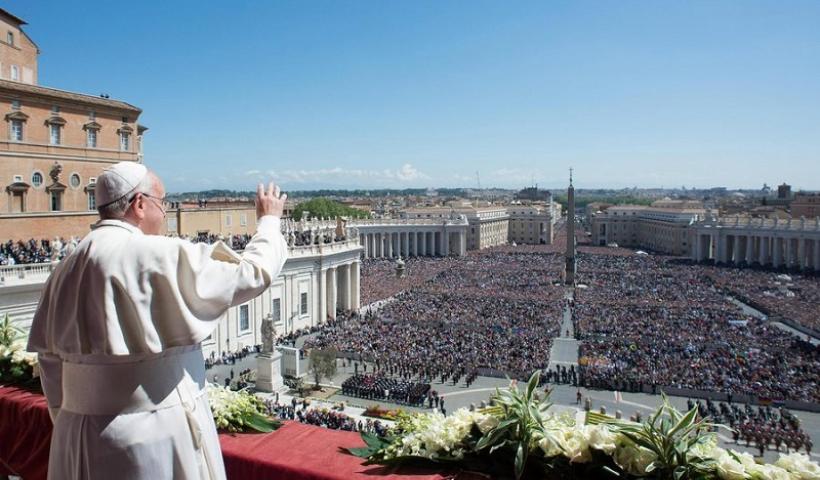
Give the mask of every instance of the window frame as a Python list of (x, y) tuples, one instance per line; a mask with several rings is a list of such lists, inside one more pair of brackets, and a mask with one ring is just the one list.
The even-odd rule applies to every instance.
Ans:
[[(251, 331), (250, 320), (250, 315), (249, 304), (246, 303), (239, 306), (237, 321), (237, 331), (240, 333), (245, 333)], [(245, 323), (245, 325), (243, 329), (243, 319)], [(244, 313), (244, 320), (243, 317), (243, 311)]]
[(308, 292), (300, 292), (300, 310), (299, 308), (300, 315), (309, 315), (309, 297)]
[(49, 123), (49, 145), (61, 145), (62, 136), (61, 125), (56, 123)]
[[(10, 133), (9, 131), (10, 140), (16, 142), (24, 142), (24, 124), (23, 120), (19, 119), (11, 119), (10, 122)], [(14, 127), (18, 127), (19, 125), (19, 129)], [(19, 135), (16, 134), (19, 133)]]

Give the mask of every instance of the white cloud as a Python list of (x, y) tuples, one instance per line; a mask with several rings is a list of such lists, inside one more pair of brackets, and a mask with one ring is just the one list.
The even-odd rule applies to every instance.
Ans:
[(316, 169), (291, 169), (262, 171), (254, 169), (246, 171), (243, 176), (259, 180), (269, 178), (282, 183), (299, 184), (312, 183), (348, 185), (349, 184), (372, 184), (377, 185), (381, 183), (396, 184), (410, 184), (419, 180), (430, 179), (429, 175), (422, 172), (411, 164), (403, 164), (399, 169), (384, 169), (380, 170), (364, 169), (348, 169), (339, 167)]

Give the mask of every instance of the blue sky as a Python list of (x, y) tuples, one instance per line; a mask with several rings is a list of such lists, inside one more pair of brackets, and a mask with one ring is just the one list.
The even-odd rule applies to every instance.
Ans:
[(820, 2), (816, 1), (601, 1), (336, 1), (196, 2), (192, 1), (84, 2), (13, 0), (3, 6), (29, 23), (26, 30), (40, 47), (40, 84), (94, 94), (105, 92), (143, 108), (141, 122), (149, 127), (145, 141), (146, 162), (165, 179), (169, 191), (215, 188), (252, 188), (259, 179), (275, 178), (288, 189), (327, 187), (382, 187), (475, 186), (477, 170), (483, 186), (522, 187), (534, 181), (549, 188), (565, 185), (568, 167), (575, 167), (577, 187), (729, 186), (754, 188), (785, 181), (801, 189), (820, 189)]

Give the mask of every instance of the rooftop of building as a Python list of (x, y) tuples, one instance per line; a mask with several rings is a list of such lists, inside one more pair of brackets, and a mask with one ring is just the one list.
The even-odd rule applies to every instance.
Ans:
[(141, 109), (123, 101), (85, 94), (47, 87), (0, 79), (0, 90), (14, 94), (21, 93), (36, 95), (53, 99), (63, 100), (90, 105), (97, 105), (132, 112), (138, 114), (142, 112)]

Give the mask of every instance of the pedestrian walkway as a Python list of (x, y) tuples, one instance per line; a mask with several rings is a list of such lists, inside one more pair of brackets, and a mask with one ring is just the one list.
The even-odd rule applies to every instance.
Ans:
[[(560, 336), (553, 340), (553, 344), (551, 348), (550, 355), (549, 369), (553, 369), (558, 365), (564, 366), (568, 368), (572, 365), (578, 366), (578, 360), (579, 342), (575, 339), (573, 322), (572, 321), (572, 313), (568, 304), (564, 310), (559, 334)], [(571, 291), (566, 298), (572, 299)]]

